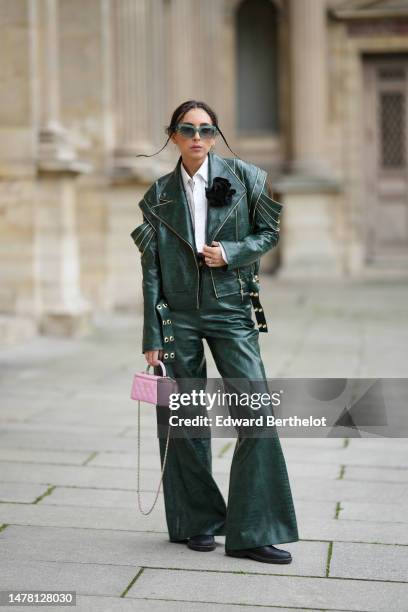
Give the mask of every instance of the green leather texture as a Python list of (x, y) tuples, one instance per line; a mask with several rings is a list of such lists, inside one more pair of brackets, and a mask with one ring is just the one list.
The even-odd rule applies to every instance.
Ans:
[[(199, 306), (199, 272), (193, 227), (180, 171), (181, 155), (173, 172), (158, 178), (146, 192), (139, 204), (144, 220), (130, 234), (140, 252), (143, 275), (144, 321), (142, 351), (161, 349), (166, 351), (164, 361), (172, 364), (177, 358), (177, 350), (165, 342), (166, 332), (161, 314), (157, 309), (160, 304), (166, 304), (170, 321), (172, 311), (186, 311), (197, 310)], [(231, 295), (251, 294), (261, 332), (266, 332), (267, 328), (259, 300), (259, 285), (257, 275), (260, 257), (278, 243), (280, 215), (283, 205), (273, 200), (266, 182), (267, 176), (263, 169), (237, 158), (224, 158), (213, 152), (208, 152), (208, 185), (216, 175), (228, 179), (235, 192), (229, 205), (218, 207), (208, 207), (206, 243), (210, 245), (215, 240), (222, 242), (229, 262), (225, 266), (212, 268), (210, 272), (213, 291), (218, 299)]]
[[(235, 190), (231, 203), (225, 206), (208, 208), (206, 244), (211, 245), (212, 240), (222, 241), (229, 263), (219, 268), (198, 267), (193, 227), (180, 172), (181, 156), (173, 171), (154, 182), (139, 203), (144, 220), (130, 234), (140, 252), (143, 275), (144, 316), (142, 352), (152, 349), (163, 349), (167, 374), (177, 379), (180, 385), (196, 378), (205, 386), (207, 370), (203, 341), (207, 343), (222, 379), (259, 380), (266, 383), (266, 375), (259, 348), (259, 333), (268, 330), (259, 298), (259, 280), (258, 273), (260, 257), (278, 243), (281, 204), (272, 199), (266, 181), (266, 171), (236, 158), (224, 158), (209, 152), (209, 186), (216, 175), (228, 179)], [(206, 432), (207, 437), (194, 437), (187, 428), (180, 428), (181, 437), (170, 437), (163, 484), (166, 519), (170, 539), (176, 541), (202, 534), (226, 535), (226, 548), (233, 550), (295, 541), (299, 539), (296, 516), (284, 457), (276, 429), (267, 437), (246, 437), (238, 434), (232, 462), (227, 503), (212, 475), (211, 429)], [(167, 431), (166, 421), (170, 411), (166, 407), (156, 406), (157, 429), (161, 462), (163, 466)], [(252, 307), (255, 311), (256, 324), (252, 317)], [(158, 366), (153, 372), (162, 375)]]
[[(177, 428), (182, 437), (170, 437), (167, 459), (163, 480), (163, 490), (167, 524), (170, 540), (180, 540), (199, 534), (225, 535), (227, 549), (242, 549), (299, 540), (296, 517), (286, 465), (276, 428), (269, 428), (271, 437), (238, 437), (232, 461), (227, 504), (212, 475), (211, 429), (208, 430), (208, 437), (192, 438), (187, 428)], [(259, 332), (251, 316), (251, 300), (249, 295), (231, 294), (220, 299), (215, 296), (209, 268), (200, 270), (200, 309), (173, 311), (172, 317), (177, 359), (166, 366), (166, 373), (183, 384), (186, 379), (198, 379), (204, 388), (207, 380), (207, 369), (203, 340), (207, 342), (219, 374), (224, 379), (267, 380), (259, 348)], [(156, 413), (161, 463), (163, 467), (169, 408), (156, 405)], [(154, 367), (154, 373), (160, 375), (161, 367)], [(187, 406), (183, 412), (185, 416), (192, 407)], [(248, 416), (255, 416), (250, 407)]]

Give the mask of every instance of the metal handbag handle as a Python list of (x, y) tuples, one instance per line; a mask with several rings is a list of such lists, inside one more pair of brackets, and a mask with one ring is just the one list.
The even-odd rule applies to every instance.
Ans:
[[(140, 400), (138, 400), (138, 424), (137, 447), (137, 461), (138, 465), (137, 472), (137, 488), (138, 506), (141, 513), (145, 515), (149, 515), (155, 507), (157, 501), (161, 486), (165, 469), (170, 436), (170, 422), (167, 435), (165, 452), (164, 456), (163, 465), (161, 469), (161, 476), (153, 503), (149, 510), (145, 511), (141, 506), (140, 485), (140, 451), (141, 447), (140, 440)], [(164, 365), (159, 359), (162, 371), (164, 378), (166, 375), (166, 370)], [(148, 372), (150, 365), (149, 363), (145, 371)]]
[(165, 453), (163, 463), (161, 470), (161, 475), (159, 483), (153, 503), (149, 510), (145, 511), (141, 506), (140, 487), (140, 400), (138, 400), (138, 436), (137, 440), (138, 444), (137, 455), (138, 466), (137, 473), (137, 488), (138, 504), (140, 512), (145, 515), (149, 515), (155, 507), (157, 501), (161, 486), (163, 478), (165, 468), (166, 464), (169, 441), (170, 437), (170, 423), (169, 425), (166, 443)]

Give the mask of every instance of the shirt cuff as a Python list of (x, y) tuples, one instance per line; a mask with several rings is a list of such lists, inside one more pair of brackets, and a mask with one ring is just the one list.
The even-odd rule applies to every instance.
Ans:
[(225, 262), (228, 263), (227, 257), (225, 252), (224, 247), (223, 247), (221, 242), (219, 242), (219, 245), (221, 249), (222, 256)]

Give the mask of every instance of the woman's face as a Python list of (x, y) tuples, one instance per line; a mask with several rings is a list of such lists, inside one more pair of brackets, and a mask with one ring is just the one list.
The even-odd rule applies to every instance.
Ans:
[[(215, 143), (215, 136), (210, 138), (200, 138), (199, 132), (195, 132), (194, 137), (191, 138), (183, 136), (180, 132), (172, 133), (171, 140), (178, 146), (181, 155), (184, 161), (193, 161), (198, 162), (205, 159), (209, 150)], [(212, 124), (211, 118), (205, 110), (200, 108), (195, 108), (190, 110), (184, 115), (180, 121), (180, 123), (188, 123), (198, 127), (202, 124)]]

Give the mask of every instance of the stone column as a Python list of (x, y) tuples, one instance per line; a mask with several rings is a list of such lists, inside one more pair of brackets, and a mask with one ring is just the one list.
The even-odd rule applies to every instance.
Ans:
[(293, 171), (316, 176), (323, 175), (327, 170), (325, 159), (327, 112), (327, 81), (326, 0), (291, 0), (290, 5), (290, 34), (292, 122), (293, 134), (291, 167)]
[(341, 272), (341, 248), (336, 239), (336, 214), (337, 197), (340, 187), (327, 162), (327, 89), (328, 85), (327, 44), (326, 0), (290, 0), (290, 52), (291, 152), (287, 173), (274, 182), (274, 190), (284, 203), (284, 213), (281, 226), (282, 236), (280, 245), (281, 259), (280, 276), (306, 277), (311, 275), (320, 276), (330, 276)]
[(75, 177), (71, 171), (63, 172), (48, 172), (42, 171), (37, 185), (35, 203), (35, 241), (34, 245), (36, 257), (34, 271), (35, 280), (38, 290), (38, 320), (40, 332), (48, 334), (70, 336), (80, 335), (88, 329), (90, 321), (90, 306), (81, 295), (80, 284), (80, 260), (76, 222), (76, 192)]
[(33, 100), (34, 122), (37, 126), (38, 140), (38, 165), (40, 170), (44, 169), (48, 171), (61, 169), (66, 171), (68, 167), (75, 172), (82, 172), (90, 169), (87, 165), (79, 162), (68, 132), (62, 125), (60, 119), (60, 91), (59, 50), (58, 5), (59, 0), (31, 0), (30, 9), (32, 25), (32, 53), (34, 74), (33, 83), (34, 102)]
[(36, 311), (40, 332), (58, 335), (75, 335), (88, 327), (90, 316), (90, 306), (82, 297), (80, 287), (80, 259), (76, 218), (76, 179), (80, 173), (90, 170), (90, 166), (79, 161), (67, 132), (60, 123), (60, 95), (58, 12), (58, 0), (33, 0), (30, 5), (30, 12), (32, 29), (33, 105), (34, 126), (37, 137), (37, 150), (36, 154), (38, 177), (34, 202), (34, 275), (36, 290)]
[(0, 4), (0, 38), (1, 42), (0, 71), (0, 273), (0, 346), (13, 343), (35, 336), (37, 328), (32, 312), (33, 308), (34, 292), (32, 273), (33, 261), (32, 237), (33, 219), (32, 195), (35, 178), (35, 169), (33, 161), (33, 138), (31, 122), (30, 88), (31, 72), (29, 47), (30, 39), (30, 25), (28, 11), (28, 0), (15, 1), (11, 0), (3, 0)]
[(164, 42), (163, 11), (162, 4), (156, 0), (113, 0), (112, 10), (113, 30), (114, 89), (116, 114), (115, 143), (113, 162), (113, 172), (115, 180), (132, 179), (148, 184), (163, 173), (163, 162), (166, 158), (166, 152), (155, 157), (137, 157), (138, 153), (150, 155), (158, 150), (167, 138), (162, 128), (158, 134), (158, 125), (164, 125), (162, 106), (165, 89), (163, 69), (164, 55)]

